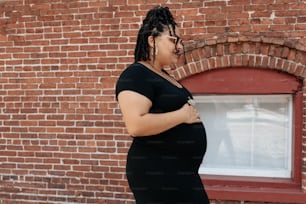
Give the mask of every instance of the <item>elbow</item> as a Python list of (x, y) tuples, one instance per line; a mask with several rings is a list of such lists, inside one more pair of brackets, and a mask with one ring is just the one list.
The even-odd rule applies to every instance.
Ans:
[(140, 130), (138, 129), (140, 128), (127, 128), (127, 131), (130, 136), (135, 137), (139, 136), (143, 136)]
[(134, 117), (134, 118), (125, 119), (125, 124), (127, 131), (130, 136), (135, 137), (146, 136), (150, 134), (150, 130), (148, 129), (148, 125), (144, 124), (147, 122), (144, 122), (139, 116), (138, 118)]
[(132, 136), (132, 137), (145, 136), (146, 136), (146, 133), (141, 126), (137, 125), (130, 125), (125, 127), (127, 127), (127, 130), (128, 134)]

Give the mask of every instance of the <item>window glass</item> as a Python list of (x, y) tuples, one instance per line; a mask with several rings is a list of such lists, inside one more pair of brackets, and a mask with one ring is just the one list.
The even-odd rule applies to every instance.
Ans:
[(200, 113), (206, 129), (208, 142), (207, 152), (199, 171), (201, 173), (207, 174), (222, 175), (276, 177), (287, 178), (291, 177), (292, 131), (292, 95), (196, 95), (195, 98), (197, 109)]

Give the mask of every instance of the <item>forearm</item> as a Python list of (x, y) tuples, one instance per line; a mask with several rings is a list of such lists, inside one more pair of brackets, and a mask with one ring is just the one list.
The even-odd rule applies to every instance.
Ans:
[(176, 111), (164, 113), (147, 113), (143, 115), (136, 120), (126, 123), (129, 134), (135, 137), (140, 136), (148, 136), (158, 134), (178, 125), (184, 122), (184, 117), (181, 112), (178, 110)]
[(135, 137), (140, 136), (146, 136), (155, 135), (170, 129), (180, 124), (185, 123), (193, 123), (200, 122), (199, 116), (196, 111), (194, 107), (189, 105), (186, 103), (180, 108), (174, 111), (165, 113), (150, 113), (149, 111), (152, 106), (152, 102), (147, 98), (139, 94), (132, 91), (123, 91), (118, 95), (118, 99), (121, 110), (125, 123), (127, 129), (129, 134)]

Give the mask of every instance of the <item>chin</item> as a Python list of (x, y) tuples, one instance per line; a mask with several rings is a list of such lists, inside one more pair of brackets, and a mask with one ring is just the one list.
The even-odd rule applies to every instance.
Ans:
[(172, 60), (172, 63), (170, 64), (174, 64), (178, 63), (179, 59), (180, 58), (176, 57)]

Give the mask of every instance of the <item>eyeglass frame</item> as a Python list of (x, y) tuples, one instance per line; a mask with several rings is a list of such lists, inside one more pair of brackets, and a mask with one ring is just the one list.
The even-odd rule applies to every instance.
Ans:
[(166, 36), (170, 39), (172, 39), (172, 43), (176, 44), (174, 45), (177, 46), (178, 44), (182, 44), (180, 45), (184, 46), (183, 41), (179, 36)]
[(184, 61), (184, 65), (188, 64), (187, 63), (187, 61), (185, 51), (183, 40), (178, 36), (177, 35), (173, 36), (171, 35), (166, 36), (173, 41), (171, 42), (175, 44), (176, 51), (177, 49), (177, 45), (180, 43), (182, 45), (183, 49)]

